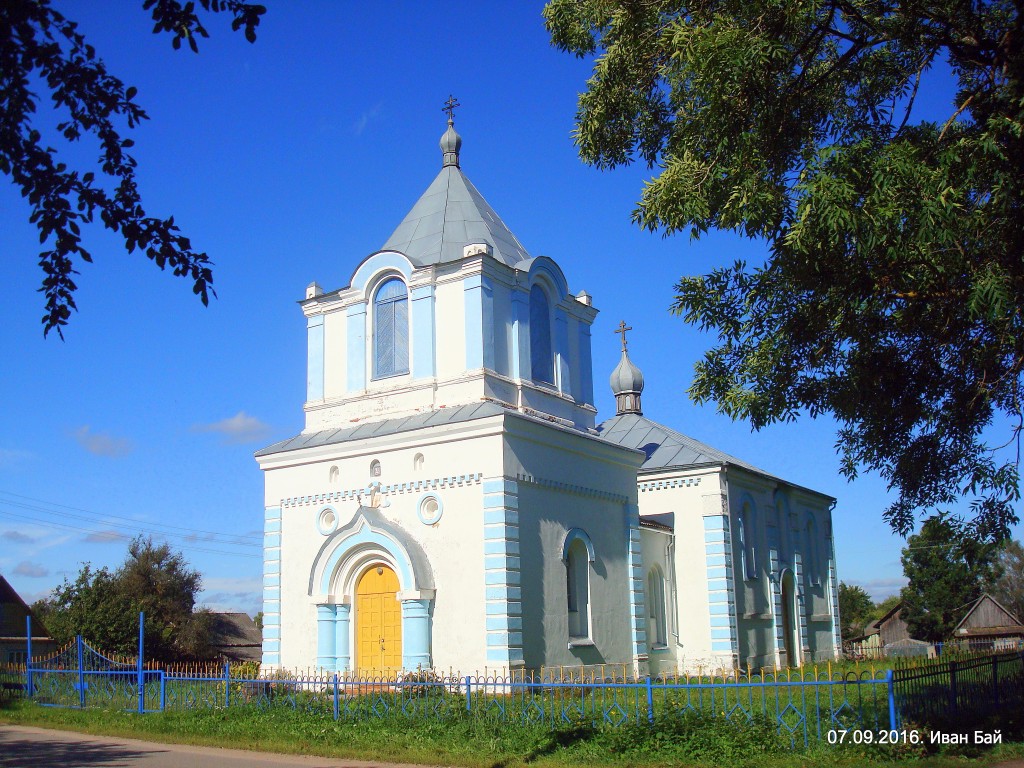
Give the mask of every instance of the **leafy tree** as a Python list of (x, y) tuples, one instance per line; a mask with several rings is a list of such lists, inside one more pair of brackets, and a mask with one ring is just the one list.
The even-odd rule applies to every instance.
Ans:
[(870, 617), (871, 620), (876, 620), (885, 615), (899, 604), (901, 600), (901, 596), (898, 594), (890, 596), (875, 604), (874, 608)]
[(999, 575), (992, 589), (992, 594), (1004, 607), (1015, 615), (1018, 620), (1024, 622), (1024, 548), (1019, 541), (1011, 540), (1004, 545), (999, 554), (997, 564)]
[[(121, 132), (135, 127), (148, 116), (135, 101), (136, 91), (108, 72), (98, 54), (77, 29), (77, 25), (52, 7), (51, 0), (6, 0), (0, 4), (0, 156), (0, 170), (12, 179), (30, 205), (30, 222), (37, 226), (44, 249), (38, 257), (44, 276), (41, 289), (45, 296), (44, 335), (55, 329), (61, 337), (73, 309), (77, 266), (94, 258), (82, 243), (82, 227), (98, 217), (105, 227), (120, 235), (129, 254), (138, 249), (159, 267), (193, 280), (193, 291), (206, 305), (213, 290), (208, 254), (195, 251), (171, 217), (163, 219), (146, 214), (135, 178), (136, 162), (127, 151), (134, 143)], [(185, 41), (194, 52), (198, 51), (197, 37), (209, 37), (193, 3), (176, 0), (143, 0), (143, 8), (151, 13), (155, 33), (170, 33), (175, 50)], [(97, 141), (100, 151), (98, 169), (70, 169), (37, 125), (36, 114), (40, 99), (37, 89), (47, 93), (63, 120), (56, 126), (63, 141), (76, 142), (86, 136)], [(265, 7), (236, 0), (197, 0), (204, 12), (231, 14), (233, 30), (244, 27), (246, 39), (252, 42)]]
[[(1024, 215), (1024, 54), (1019, 2), (833, 0), (825, 2), (550, 0), (544, 12), (554, 46), (582, 57), (595, 56), (593, 74), (579, 100), (575, 138), (582, 160), (603, 170), (641, 160), (658, 172), (645, 186), (633, 220), (645, 229), (699, 236), (717, 228), (766, 242), (764, 265), (736, 264), (678, 282), (674, 311), (686, 322), (717, 333), (718, 343), (698, 364), (690, 395), (758, 428), (804, 414), (832, 414), (838, 421), (842, 473), (852, 479), (864, 468), (879, 472), (899, 496), (883, 514), (896, 531), (907, 536), (919, 515), (929, 516), (963, 498), (972, 499), (974, 534), (987, 539), (1007, 536), (1019, 498), (1019, 450), (1006, 459), (983, 431), (1005, 417), (1018, 448), (1024, 419)], [(915, 99), (944, 61), (956, 80), (956, 92), (941, 123), (916, 120)]]
[(874, 608), (874, 604), (866, 591), (862, 587), (839, 582), (839, 610), (842, 638), (845, 641), (862, 634), (866, 623), (871, 619)]
[(264, 612), (259, 610), (253, 618), (254, 623), (258, 629), (262, 632), (263, 628)]
[(210, 655), (208, 636), (210, 621), (209, 611), (195, 611), (196, 596), (201, 588), (201, 575), (189, 567), (182, 554), (172, 551), (167, 544), (154, 545), (153, 540), (139, 536), (129, 544), (126, 560), (114, 573), (105, 568), (95, 570), (86, 563), (73, 583), (68, 580), (54, 590), (50, 598), (37, 605), (39, 616), (59, 643), (65, 643), (79, 633), (101, 650), (126, 655), (137, 654), (139, 611), (145, 611), (144, 633), (146, 656), (152, 658), (203, 658)]
[(955, 521), (943, 516), (937, 516), (925, 520), (918, 535), (910, 536), (900, 558), (909, 584), (900, 592), (903, 605), (901, 616), (906, 623), (911, 637), (932, 642), (947, 640), (971, 603), (990, 587), (996, 574), (995, 562), (998, 552), (997, 546), (966, 536)]

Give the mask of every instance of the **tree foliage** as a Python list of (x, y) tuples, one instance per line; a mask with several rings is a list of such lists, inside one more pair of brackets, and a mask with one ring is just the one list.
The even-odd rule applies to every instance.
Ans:
[(844, 641), (849, 640), (862, 634), (866, 623), (871, 619), (875, 606), (867, 592), (861, 587), (840, 582), (839, 587), (839, 612), (841, 623), (841, 634)]
[(51, 596), (33, 608), (58, 643), (63, 643), (80, 634), (100, 650), (127, 655), (137, 654), (139, 612), (145, 612), (144, 634), (146, 657), (159, 659), (202, 658), (210, 655), (209, 639), (210, 617), (208, 610), (195, 610), (196, 597), (201, 587), (201, 575), (189, 567), (181, 553), (174, 552), (167, 544), (154, 544), (152, 540), (139, 536), (130, 543), (124, 563), (114, 573), (105, 567), (95, 571), (89, 563), (83, 566), (74, 582), (67, 580), (53, 591)]
[[(109, 73), (96, 51), (78, 30), (77, 25), (52, 7), (52, 0), (6, 0), (0, 4), (0, 170), (12, 180), (30, 206), (30, 222), (36, 226), (45, 249), (38, 255), (44, 278), (40, 290), (45, 295), (44, 335), (55, 329), (62, 338), (74, 304), (75, 278), (80, 263), (94, 260), (82, 241), (82, 227), (98, 217), (104, 226), (120, 236), (129, 254), (139, 250), (159, 267), (192, 280), (193, 290), (206, 305), (213, 290), (211, 263), (206, 253), (196, 251), (171, 218), (151, 217), (144, 208), (136, 177), (136, 162), (128, 152), (134, 141), (121, 135), (148, 117), (135, 100), (136, 90)], [(154, 21), (153, 33), (171, 33), (173, 48), (180, 48), (183, 41), (198, 52), (197, 38), (209, 36), (193, 3), (176, 0), (143, 0)], [(37, 114), (41, 99), (37, 89), (48, 95), (52, 107), (62, 116), (57, 128), (63, 142), (77, 142), (87, 137), (98, 143), (100, 154), (97, 169), (71, 169), (43, 134)], [(197, 0), (204, 12), (231, 14), (233, 30), (244, 28), (246, 39), (253, 42), (264, 6), (232, 0)]]
[(992, 595), (1020, 621), (1024, 623), (1024, 547), (1018, 540), (1009, 540), (1002, 548), (997, 559), (997, 567), (999, 574), (992, 588)]
[(963, 534), (962, 528), (946, 517), (936, 516), (925, 521), (917, 535), (910, 536), (900, 558), (909, 584), (901, 591), (902, 606), (901, 616), (906, 623), (911, 637), (932, 642), (947, 641), (970, 605), (992, 586), (997, 571), (995, 563), (999, 550), (997, 546)]
[[(718, 344), (698, 363), (690, 394), (697, 402), (715, 401), (720, 411), (760, 427), (806, 414), (832, 414), (838, 421), (842, 473), (852, 479), (864, 468), (879, 472), (899, 496), (884, 514), (896, 532), (908, 535), (916, 521), (970, 497), (976, 535), (1003, 538), (1017, 517), (1024, 360), (1024, 214), (1024, 41), (1019, 2), (828, 0), (757, 3), (738, 0), (550, 0), (544, 15), (555, 46), (583, 57), (594, 56), (594, 72), (579, 100), (575, 138), (583, 160), (603, 170), (641, 160), (658, 171), (645, 186), (633, 219), (643, 228), (699, 237), (711, 229), (729, 230), (767, 243), (764, 265), (737, 264), (679, 281), (674, 309), (686, 322), (717, 333)], [(941, 122), (917, 120), (914, 101), (948, 65), (957, 87)], [(1008, 458), (987, 440), (985, 429), (1008, 419), (1012, 450)]]

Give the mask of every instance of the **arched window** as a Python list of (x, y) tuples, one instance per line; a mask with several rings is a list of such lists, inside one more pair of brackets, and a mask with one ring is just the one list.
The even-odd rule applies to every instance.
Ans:
[(649, 624), (648, 629), (651, 646), (667, 646), (667, 639), (664, 580), (663, 576), (659, 568), (655, 566), (648, 573), (648, 592), (647, 596)]
[(543, 289), (535, 283), (530, 290), (530, 334), (531, 356), (531, 376), (533, 380), (550, 384), (554, 384), (550, 315), (548, 299)]
[(373, 324), (374, 378), (380, 378), (409, 373), (409, 344), (408, 293), (405, 283), (397, 278), (389, 278), (380, 285), (375, 294), (373, 304)]
[(744, 500), (738, 519), (738, 541), (741, 552), (741, 563), (744, 580), (757, 579), (756, 562), (756, 512), (752, 503)]
[(593, 547), (586, 533), (580, 529), (575, 528), (568, 532), (563, 547), (563, 557), (566, 567), (566, 586), (568, 621), (568, 631), (570, 643), (574, 641), (588, 640), (590, 636), (589, 580), (590, 564), (594, 558)]

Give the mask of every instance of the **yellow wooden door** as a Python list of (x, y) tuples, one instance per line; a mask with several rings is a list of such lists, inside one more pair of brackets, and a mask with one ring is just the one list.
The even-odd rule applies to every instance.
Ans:
[(402, 656), (401, 606), (397, 598), (399, 583), (395, 572), (386, 566), (373, 566), (362, 575), (357, 583), (356, 596), (357, 669), (360, 676), (390, 676), (402, 669)]

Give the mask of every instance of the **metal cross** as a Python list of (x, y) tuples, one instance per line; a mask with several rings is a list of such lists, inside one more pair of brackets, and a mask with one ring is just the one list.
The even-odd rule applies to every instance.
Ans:
[(454, 110), (461, 106), (461, 105), (454, 96), (450, 95), (443, 108), (442, 111), (447, 112), (449, 121), (452, 121), (454, 116)]
[(626, 332), (633, 330), (631, 327), (626, 326), (625, 321), (620, 321), (619, 326), (612, 332), (616, 333), (621, 334), (622, 340), (622, 350), (624, 353), (627, 349)]

